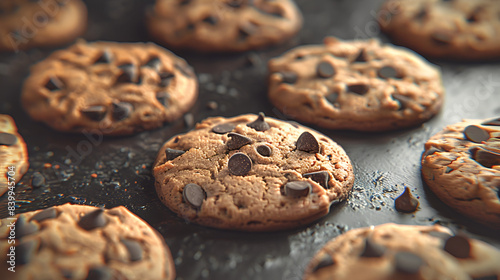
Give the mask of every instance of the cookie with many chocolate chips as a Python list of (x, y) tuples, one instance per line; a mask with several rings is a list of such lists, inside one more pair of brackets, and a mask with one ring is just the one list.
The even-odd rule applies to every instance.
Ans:
[(87, 24), (87, 10), (85, 4), (80, 0), (9, 0), (7, 1), (0, 1), (0, 51), (16, 51), (23, 50), (35, 47), (47, 47), (64, 45), (71, 42), (80, 36), (84, 34)]
[(376, 131), (391, 130), (418, 125), (433, 117), (440, 110), (444, 97), (444, 91), (439, 70), (412, 52), (401, 48), (381, 45), (376, 39), (364, 41), (341, 41), (330, 37), (325, 39), (323, 45), (312, 45), (298, 47), (269, 62), (269, 99), (283, 114), (300, 121), (331, 129), (342, 129), (366, 131)]
[(484, 242), (459, 235), (452, 235), (448, 229), (438, 225), (430, 226), (415, 226), (391, 224), (384, 224), (379, 226), (354, 229), (337, 237), (328, 243), (314, 256), (305, 272), (303, 280), (340, 279), (415, 279), (428, 280), (451, 279), (498, 279), (500, 275), (500, 252), (494, 247)]
[(9, 190), (15, 193), (14, 190), (15, 186), (27, 171), (29, 166), (28, 159), (28, 153), (26, 145), (22, 137), (18, 133), (14, 120), (9, 115), (0, 115), (0, 191), (0, 196), (7, 192)]
[(490, 227), (500, 229), (500, 118), (490, 120), (468, 120), (448, 126), (443, 130), (430, 138), (425, 144), (425, 151), (422, 156), (422, 175), (429, 188), (446, 204), (462, 214)]
[[(174, 279), (175, 275), (174, 265), (169, 249), (161, 235), (144, 221), (122, 206), (106, 209), (90, 206), (65, 204), (60, 206), (19, 214), (14, 219), (8, 218), (0, 220), (0, 250), (3, 256), (7, 256), (7, 261), (0, 262), (0, 279), (52, 279), (56, 280), (63, 279)], [(7, 270), (14, 265), (15, 273)]]
[(189, 49), (204, 52), (246, 51), (280, 43), (294, 36), (302, 26), (302, 15), (292, 0), (277, 0), (273, 1), (263, 0), (157, 0), (153, 8), (147, 12), (147, 24), (150, 34), (159, 42), (169, 47), (181, 49)]
[(389, 0), (384, 3), (379, 12), (378, 20), (381, 30), (388, 34), (395, 43), (408, 47), (427, 57), (458, 60), (487, 60), (500, 58), (500, 39), (498, 35), (500, 31), (500, 3), (496, 0), (417, 0), (413, 1)]
[(162, 202), (181, 217), (198, 224), (217, 228), (250, 231), (272, 231), (298, 227), (309, 223), (327, 214), (332, 203), (346, 199), (353, 185), (354, 177), (350, 160), (342, 148), (326, 136), (305, 127), (266, 117), (262, 113), (258, 116), (250, 114), (229, 118), (216, 117), (207, 119), (196, 125), (195, 129), (185, 134), (176, 136), (167, 141), (161, 149), (154, 165), (153, 171), (156, 181), (156, 190)]
[(192, 107), (197, 97), (197, 79), (191, 67), (182, 59), (165, 49), (151, 43), (119, 43), (105, 42), (87, 43), (82, 41), (64, 50), (57, 51), (31, 68), (31, 73), (25, 82), (22, 95), (22, 104), (33, 119), (44, 122), (57, 130), (72, 132), (88, 132), (111, 135), (123, 135), (156, 128), (179, 118)]

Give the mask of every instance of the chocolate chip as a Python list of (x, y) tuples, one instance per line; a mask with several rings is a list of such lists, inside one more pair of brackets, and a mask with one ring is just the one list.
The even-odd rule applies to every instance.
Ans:
[(330, 255), (326, 254), (325, 253), (316, 266), (312, 269), (312, 272), (315, 272), (322, 268), (330, 266), (335, 265), (335, 262)]
[(497, 275), (490, 275), (486, 276), (478, 277), (473, 277), (472, 280), (499, 280), (500, 278), (497, 277)]
[(16, 264), (23, 265), (30, 263), (31, 260), (35, 254), (35, 252), (37, 248), (37, 243), (33, 240), (29, 240), (27, 241), (22, 243), (15, 247), (16, 260)]
[(270, 128), (269, 124), (265, 121), (265, 117), (264, 113), (260, 112), (257, 119), (253, 122), (247, 124), (247, 126), (252, 128), (256, 130), (257, 131), (265, 131), (269, 129), (271, 129)]
[(463, 236), (459, 235), (458, 235), (448, 238), (444, 246), (444, 250), (453, 256), (457, 258), (469, 258), (470, 254), (471, 246), (468, 239)]
[(298, 139), (296, 143), (296, 146), (299, 151), (310, 152), (315, 153), (319, 153), (320, 148), (317, 140), (311, 133), (306, 131), (301, 134)]
[(14, 135), (13, 134), (0, 132), (0, 145), (11, 146), (17, 143), (17, 137)]
[(168, 161), (172, 160), (184, 154), (185, 152), (186, 151), (179, 150), (168, 148), (165, 150), (167, 162)]
[(202, 20), (202, 21), (211, 25), (216, 25), (218, 21), (218, 18), (216, 16), (210, 15), (206, 17)]
[(89, 269), (88, 274), (86, 278), (86, 280), (110, 280), (113, 278), (112, 271), (106, 267), (94, 267)]
[(326, 171), (320, 171), (316, 172), (313, 172), (302, 175), (304, 176), (302, 177), (309, 178), (314, 181), (321, 185), (323, 188), (328, 189), (329, 189), (328, 181), (330, 180), (330, 176), (328, 172)]
[(365, 84), (353, 84), (348, 86), (348, 91), (351, 92), (355, 93), (359, 95), (364, 95), (369, 92), (370, 87)]
[(248, 23), (248, 24), (240, 26), (239, 31), (239, 35), (238, 39), (241, 41), (243, 41), (247, 39), (247, 38), (255, 33), (256, 33), (258, 27), (254, 24), (252, 23)]
[(160, 80), (160, 86), (165, 87), (169, 86), (170, 83), (175, 76), (174, 74), (165, 72), (159, 74)]
[(104, 118), (107, 113), (107, 108), (106, 106), (98, 105), (94, 105), (96, 106), (91, 106), (81, 110), (81, 113), (91, 120), (96, 121), (100, 121)]
[(36, 172), (32, 175), (31, 180), (31, 186), (34, 188), (39, 188), (44, 186), (45, 184), (45, 178), (40, 172)]
[(265, 157), (267, 157), (271, 156), (272, 152), (272, 150), (268, 145), (264, 144), (257, 146), (256, 151), (261, 155)]
[(235, 124), (229, 123), (224, 123), (213, 127), (212, 130), (212, 132), (219, 134), (225, 134), (232, 131), (235, 127)]
[(418, 207), (419, 203), (417, 199), (412, 195), (410, 189), (406, 186), (403, 192), (399, 197), (395, 199), (395, 207), (397, 211), (401, 212), (410, 213), (416, 211)]
[(41, 222), (44, 220), (57, 218), (57, 211), (55, 208), (51, 207), (43, 210), (32, 216), (30, 220), (33, 221)]
[(396, 69), (390, 66), (385, 66), (381, 68), (380, 68), (377, 73), (380, 78), (384, 79), (395, 78), (399, 78), (398, 73)]
[(104, 209), (100, 208), (92, 211), (81, 217), (79, 221), (78, 220), (78, 225), (82, 228), (88, 231), (95, 229), (95, 228), (104, 227), (107, 223), (106, 219), (104, 215)]
[(15, 224), (15, 228), (16, 238), (21, 238), (25, 236), (30, 235), (38, 231), (39, 227), (35, 224), (27, 221), (24, 215), (20, 215)]
[(161, 61), (159, 57), (154, 57), (150, 59), (145, 65), (147, 67), (154, 69), (155, 71), (159, 71), (161, 67)]
[(365, 240), (365, 245), (363, 250), (360, 256), (362, 257), (373, 258), (377, 258), (383, 256), (386, 250), (386, 248), (380, 245), (375, 243), (374, 241), (369, 238), (368, 238), (366, 239)]
[(112, 54), (110, 50), (104, 50), (101, 54), (96, 60), (94, 63), (94, 64), (105, 63), (110, 63), (112, 60)]
[(235, 150), (239, 149), (244, 146), (252, 143), (252, 140), (249, 138), (240, 134), (231, 132), (228, 135), (231, 139), (227, 141), (227, 146), (229, 150)]
[(354, 62), (367, 62), (367, 55), (365, 49), (361, 49), (361, 50), (354, 60)]
[(129, 252), (130, 261), (133, 262), (141, 260), (143, 257), (143, 251), (142, 247), (140, 243), (136, 241), (127, 239), (123, 239), (122, 241), (121, 239), (122, 244), (126, 247), (128, 252)]
[(484, 167), (491, 168), (496, 165), (500, 165), (500, 153), (493, 151), (480, 147), (474, 147), (471, 151), (472, 155), (472, 158)]
[(312, 187), (310, 183), (305, 181), (294, 181), (286, 183), (285, 188), (285, 195), (291, 197), (297, 197), (295, 198), (306, 196), (311, 192)]
[(486, 141), (490, 138), (490, 136), (488, 132), (477, 126), (473, 125), (468, 125), (464, 130), (464, 134), (465, 138), (472, 142), (479, 143)]
[(245, 154), (241, 153), (234, 153), (230, 158), (228, 162), (228, 166), (229, 172), (233, 175), (239, 176), (243, 176), (245, 175), (251, 170), (252, 166), (252, 162), (250, 158)]
[(138, 72), (137, 71), (135, 65), (131, 64), (125, 64), (123, 65), (117, 66), (121, 69), (122, 73), (118, 76), (117, 81), (119, 83), (134, 83), (138, 82), (139, 78)]
[(423, 259), (417, 255), (410, 252), (397, 252), (394, 257), (395, 259), (395, 267), (398, 272), (406, 274), (417, 274), (424, 263)]
[(132, 104), (125, 102), (120, 102), (118, 103), (113, 103), (113, 110), (112, 115), (114, 120), (119, 121), (120, 121), (126, 118), (130, 115), (133, 110), (133, 108)]
[(61, 80), (56, 77), (51, 77), (45, 85), (45, 89), (46, 88), (51, 91), (56, 91), (62, 89), (64, 86)]
[(168, 107), (169, 105), (169, 99), (170, 95), (166, 92), (162, 91), (164, 92), (157, 92), (156, 94), (156, 98), (160, 104), (161, 104), (165, 107)]
[(325, 96), (325, 98), (328, 102), (332, 104), (336, 103), (336, 102), (338, 98), (339, 94), (335, 92), (331, 93), (329, 95)]
[(431, 38), (435, 44), (440, 45), (448, 45), (452, 40), (452, 35), (450, 32), (442, 31), (438, 31), (431, 34)]
[(498, 119), (493, 119), (483, 122), (482, 125), (489, 126), (500, 126), (500, 118), (496, 118)]
[(428, 11), (424, 8), (422, 9), (418, 12), (416, 13), (415, 18), (416, 20), (421, 21), (427, 17), (428, 15)]
[(399, 104), (399, 110), (401, 110), (408, 107), (409, 104), (411, 104), (412, 100), (411, 98), (400, 94), (392, 94), (392, 98), (398, 102)]
[(185, 202), (196, 208), (201, 208), (202, 205), (205, 198), (206, 198), (206, 194), (204, 190), (198, 185), (193, 183), (190, 183), (185, 186), (183, 190), (183, 198)]
[(280, 73), (282, 77), (282, 81), (283, 83), (292, 84), (296, 83), (298, 77), (296, 73), (287, 71), (288, 72), (282, 72)]
[(332, 65), (332, 64), (326, 61), (322, 61), (317, 65), (316, 72), (318, 77), (323, 78), (328, 78), (332, 77), (337, 73)]

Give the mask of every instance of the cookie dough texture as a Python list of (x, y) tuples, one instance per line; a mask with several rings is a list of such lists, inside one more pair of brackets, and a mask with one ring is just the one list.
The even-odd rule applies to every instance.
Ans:
[[(170, 252), (160, 235), (145, 222), (130, 212), (122, 206), (102, 211), (96, 207), (77, 205), (66, 204), (62, 205), (17, 215), (17, 220), (4, 219), (0, 221), (0, 250), (4, 258), (7, 254), (10, 246), (15, 246), (16, 258), (16, 273), (6, 270), (8, 265), (4, 260), (0, 265), (0, 275), (2, 279), (118, 279), (156, 279), (160, 280), (174, 279), (175, 273), (173, 262)], [(15, 220), (16, 245), (8, 244), (10, 232), (9, 225)]]
[[(26, 145), (22, 137), (18, 133), (14, 120), (9, 115), (0, 115), (0, 192), (0, 196), (7, 192), (9, 186), (9, 182), (13, 182), (18, 183), (22, 177), (27, 171), (29, 166), (28, 159), (28, 153)], [(9, 173), (12, 178), (9, 181)]]
[(152, 37), (166, 46), (178, 49), (189, 49), (204, 52), (231, 52), (246, 51), (280, 43), (294, 36), (300, 29), (302, 25), (302, 16), (300, 11), (292, 0), (278, 0), (272, 1), (260, 0), (157, 0), (153, 8), (147, 12), (147, 26)]
[[(303, 280), (335, 279), (416, 279), (437, 280), (444, 279), (484, 279), (480, 277), (492, 277), (487, 279), (498, 279), (500, 275), (500, 268), (498, 264), (500, 260), (500, 252), (492, 246), (479, 240), (452, 236), (448, 229), (438, 225), (430, 226), (413, 226), (390, 224), (384, 224), (378, 226), (351, 230), (329, 242), (321, 249), (311, 261), (306, 271)], [(467, 254), (456, 257), (458, 251), (462, 251)]]
[(132, 134), (139, 131), (157, 128), (168, 122), (176, 120), (192, 107), (198, 95), (196, 77), (191, 67), (182, 59), (165, 49), (151, 43), (121, 43), (105, 42), (87, 43), (82, 41), (64, 50), (56, 51), (46, 59), (32, 67), (30, 76), (25, 80), (22, 96), (22, 105), (33, 119), (43, 122), (57, 130), (71, 132), (89, 132), (112, 135)]
[(7, 1), (0, 1), (0, 51), (17, 51), (37, 47), (50, 47), (63, 45), (71, 42), (80, 36), (84, 34), (87, 26), (87, 10), (85, 4), (80, 0), (42, 0), (38, 1), (26, 0), (9, 0)]
[(499, 16), (500, 10), (500, 3), (496, 0), (455, 0), (451, 1), (435, 0), (419, 0), (415, 1), (397, 0), (389, 0), (384, 3), (378, 14), (378, 19), (381, 30), (388, 34), (395, 43), (408, 47), (427, 57), (457, 60), (487, 60), (500, 58), (500, 20)]
[[(341, 147), (325, 136), (308, 128), (271, 118), (260, 116), (250, 114), (229, 118), (216, 117), (207, 119), (196, 125), (195, 129), (183, 135), (176, 136), (167, 141), (161, 149), (154, 165), (153, 171), (156, 181), (156, 190), (162, 202), (181, 217), (198, 224), (217, 228), (248, 231), (271, 231), (292, 228), (307, 224), (327, 214), (332, 203), (346, 199), (353, 185), (354, 177), (350, 160)], [(178, 150), (177, 157), (172, 156), (171, 150)], [(167, 153), (171, 159), (167, 160)]]
[[(495, 125), (485, 125), (489, 123), (494, 124), (494, 121), (484, 120), (465, 120), (461, 122), (447, 126), (440, 132), (430, 138), (425, 144), (425, 151), (422, 156), (422, 175), (429, 188), (445, 203), (461, 214), (493, 228), (500, 229), (500, 121)], [(471, 141), (464, 132), (468, 126), (478, 127), (479, 132), (485, 132), (485, 137), (478, 142)], [(473, 135), (466, 133), (473, 139)]]
[(382, 44), (378, 40), (341, 41), (332, 37), (327, 37), (322, 45), (311, 45), (297, 47), (276, 58), (269, 61), (269, 98), (273, 105), (286, 115), (299, 121), (314, 124), (325, 128), (367, 131), (383, 131), (419, 125), (438, 113), (443, 103), (444, 95), (440, 71), (423, 59), (409, 50)]

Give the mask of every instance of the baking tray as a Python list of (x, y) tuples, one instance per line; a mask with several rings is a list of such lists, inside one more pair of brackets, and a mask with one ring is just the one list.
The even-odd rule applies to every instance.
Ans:
[[(442, 112), (423, 126), (386, 133), (368, 133), (336, 131), (313, 127), (336, 141), (345, 148), (353, 163), (356, 179), (350, 199), (335, 206), (327, 216), (312, 224), (295, 230), (270, 233), (247, 233), (206, 228), (188, 223), (167, 209), (157, 198), (151, 173), (152, 164), (162, 143), (174, 135), (188, 131), (191, 124), (210, 116), (233, 116), (245, 113), (262, 113), (282, 119), (287, 119), (268, 102), (266, 95), (266, 61), (297, 45), (321, 43), (325, 36), (334, 35), (342, 39), (364, 39), (375, 37), (388, 41), (379, 31), (375, 19), (381, 0), (317, 0), (313, 1), (299, 0), (297, 3), (305, 17), (304, 27), (297, 37), (282, 45), (265, 50), (236, 54), (203, 55), (179, 52), (194, 68), (200, 81), (200, 97), (187, 117), (159, 129), (125, 137), (107, 137), (93, 141), (83, 134), (67, 134), (55, 131), (43, 124), (32, 121), (22, 109), (19, 101), (22, 85), (31, 64), (47, 56), (52, 50), (35, 49), (14, 54), (0, 54), (0, 113), (13, 116), (28, 146), (30, 167), (28, 172), (16, 187), (17, 214), (69, 202), (111, 208), (122, 204), (149, 223), (163, 235), (172, 252), (176, 267), (177, 279), (300, 279), (311, 257), (329, 240), (350, 229), (391, 222), (402, 224), (428, 225), (438, 223), (468, 234), (500, 248), (500, 234), (464, 218), (442, 204), (422, 182), (420, 174), (420, 157), (426, 140), (445, 126), (465, 118), (488, 118), (500, 115), (500, 63), (465, 63), (433, 62), (442, 68), (443, 81), (447, 94)], [(115, 0), (104, 1), (88, 0), (89, 24), (84, 40), (148, 41), (143, 22), (143, 10), (153, 1)], [(394, 198), (400, 194), (404, 186), (408, 186), (420, 201), (420, 210), (413, 214), (401, 214), (394, 210)], [(48, 186), (32, 189), (29, 181), (34, 172), (43, 173)], [(0, 218), (7, 217), (7, 196), (0, 197)], [(211, 100), (218, 104), (215, 110), (206, 106)]]

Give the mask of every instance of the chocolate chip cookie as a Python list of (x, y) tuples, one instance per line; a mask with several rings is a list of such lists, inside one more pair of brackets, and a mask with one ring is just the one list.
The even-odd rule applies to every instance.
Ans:
[(383, 131), (418, 125), (429, 119), (439, 111), (443, 102), (444, 94), (440, 72), (434, 67), (412, 52), (401, 48), (385, 45), (374, 39), (365, 41), (341, 41), (328, 36), (322, 45), (301, 46), (291, 50), (279, 57), (269, 61), (269, 100), (285, 115), (298, 120), (331, 129), (342, 129), (366, 131)]
[(35, 47), (44, 47), (64, 45), (71, 42), (85, 32), (87, 24), (87, 10), (85, 4), (79, 0), (10, 0), (6, 1), (0, 1), (0, 51), (14, 51), (23, 50)]
[[(64, 204), (63, 205), (21, 214), (14, 219), (8, 218), (0, 220), (0, 250), (3, 256), (7, 256), (7, 262), (3, 261), (0, 265), (0, 275), (2, 279), (175, 279), (175, 270), (169, 249), (164, 242), (163, 237), (146, 223), (122, 206), (106, 210), (101, 208), (79, 205)], [(15, 272), (10, 271), (13, 264), (15, 268)]]
[(159, 42), (173, 48), (194, 50), (202, 52), (234, 52), (260, 48), (282, 42), (294, 36), (302, 26), (302, 15), (292, 0), (278, 0), (272, 1), (260, 0), (157, 0), (153, 8), (147, 12), (147, 24), (150, 34)]
[(449, 230), (441, 226), (414, 226), (390, 224), (384, 224), (378, 226), (351, 230), (326, 244), (314, 257), (306, 270), (304, 280), (335, 279), (443, 279), (499, 279), (500, 275), (500, 251), (488, 244), (462, 235), (452, 235)]
[(105, 42), (87, 43), (82, 41), (64, 50), (57, 51), (41, 62), (32, 67), (30, 76), (25, 80), (22, 96), (22, 103), (25, 109), (33, 119), (44, 122), (55, 129), (70, 132), (90, 132), (111, 135), (123, 135), (156, 128), (179, 118), (192, 107), (197, 97), (197, 80), (192, 68), (182, 59), (170, 52), (152, 43), (119, 43)]
[(388, 0), (381, 8), (378, 19), (381, 30), (388, 34), (395, 43), (408, 47), (427, 57), (458, 60), (487, 60), (500, 58), (500, 39), (498, 35), (500, 31), (500, 3), (496, 0), (424, 0), (412, 1)]
[(308, 128), (271, 118), (265, 117), (262, 113), (258, 116), (251, 114), (228, 118), (217, 117), (209, 118), (198, 124), (194, 130), (185, 134), (176, 136), (167, 141), (161, 149), (154, 165), (153, 171), (156, 181), (156, 190), (162, 202), (181, 217), (198, 224), (217, 228), (250, 231), (270, 231), (292, 228), (307, 224), (327, 214), (332, 203), (345, 199), (352, 188), (354, 177), (350, 160), (341, 147), (325, 136)]
[(471, 218), (492, 228), (500, 229), (500, 118), (489, 120), (468, 120), (448, 126), (442, 131), (430, 138), (425, 144), (425, 151), (422, 156), (422, 174), (425, 181), (432, 191), (445, 203), (463, 215)]
[(9, 190), (9, 189), (15, 193), (15, 186), (27, 171), (29, 166), (28, 159), (28, 153), (26, 145), (22, 137), (18, 133), (14, 120), (9, 115), (0, 115), (0, 191), (0, 196)]

